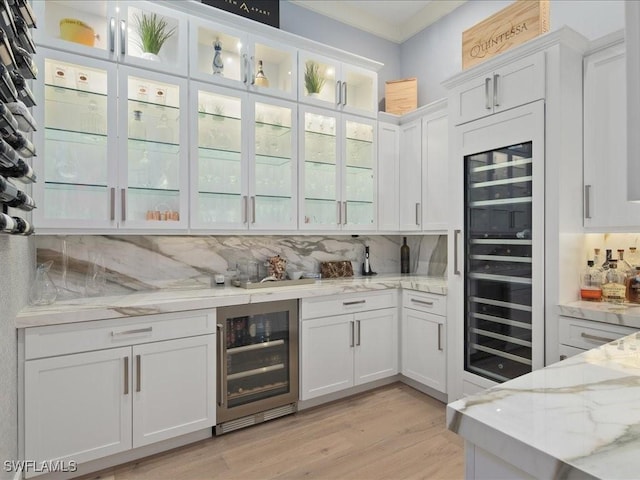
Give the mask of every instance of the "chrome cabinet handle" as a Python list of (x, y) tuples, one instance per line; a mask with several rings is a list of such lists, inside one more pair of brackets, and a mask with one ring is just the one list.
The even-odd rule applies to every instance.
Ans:
[(590, 206), (591, 185), (585, 185), (584, 188), (585, 203), (584, 206), (585, 212), (584, 214), (586, 219), (591, 219)]
[(126, 24), (124, 20), (121, 20), (120, 25), (120, 50), (122, 55), (125, 55), (126, 53), (125, 35), (126, 29)]
[(366, 300), (359, 300), (357, 301), (343, 302), (343, 306), (348, 306), (360, 304), (365, 304), (366, 302)]
[(224, 355), (224, 337), (225, 339), (224, 330), (224, 326), (221, 324), (217, 324), (216, 326), (218, 338), (218, 364), (217, 366), (218, 378), (217, 401), (219, 406), (224, 406), (224, 400), (225, 396), (223, 395), (224, 387), (224, 380), (223, 376), (226, 369), (223, 369)]
[(344, 211), (343, 224), (346, 225), (347, 223), (347, 201), (343, 202), (344, 206)]
[(593, 335), (592, 335), (582, 332), (581, 337), (587, 340), (595, 341), (600, 342), (607, 343), (617, 340), (604, 337)]
[(354, 341), (355, 333), (354, 326), (355, 322), (354, 321), (350, 321), (351, 332), (350, 343), (350, 347), (354, 347), (355, 346)]
[(429, 306), (433, 306), (434, 303), (433, 302), (425, 301), (413, 298), (411, 298), (411, 302), (412, 302)]
[(442, 324), (438, 323), (438, 350), (441, 351), (443, 350), (442, 346), (441, 337)]
[(121, 191), (121, 216), (123, 221), (126, 221), (126, 189), (122, 188)]
[(110, 220), (115, 220), (115, 187), (110, 188)]
[(416, 221), (416, 225), (419, 226), (420, 224), (420, 203), (418, 202), (415, 207)]
[(339, 105), (341, 104), (342, 91), (341, 84), (343, 82), (339, 81), (336, 81), (336, 104)]
[(246, 53), (245, 52), (242, 56), (242, 69), (244, 70), (243, 75), (243, 82), (246, 86), (248, 83), (248, 57)]
[(247, 206), (248, 198), (247, 196), (242, 196), (242, 204), (241, 208), (242, 218), (242, 224), (247, 223), (248, 214), (247, 213), (248, 204)]
[(494, 74), (493, 79), (493, 103), (495, 107), (500, 106), (498, 99), (498, 82), (499, 74)]
[(361, 321), (359, 320), (356, 321), (357, 329), (357, 341), (356, 345), (359, 346), (361, 345)]
[(342, 91), (343, 89), (343, 94), (344, 98), (342, 99), (342, 103), (345, 107), (347, 104), (347, 82), (343, 82), (343, 86)]
[(251, 56), (248, 62), (250, 75), (251, 75), (251, 85), (255, 85), (255, 57)]
[(256, 201), (255, 196), (252, 196), (251, 198), (251, 202), (252, 208), (251, 206), (252, 212), (252, 217), (251, 215), (252, 220), (251, 223), (254, 224), (255, 224), (256, 220)]
[(141, 356), (136, 354), (136, 392), (140, 392), (141, 390)]
[(489, 84), (491, 80), (489, 77), (485, 78), (485, 108), (489, 110), (492, 108), (490, 103), (489, 96)]
[(124, 359), (124, 395), (128, 395), (129, 393), (129, 358), (127, 355)]
[(340, 225), (342, 224), (342, 213), (341, 202), (339, 201), (335, 203), (337, 203), (337, 224)]
[(120, 332), (114, 331), (111, 332), (111, 336), (114, 337), (136, 334), (146, 333), (150, 333), (152, 332), (152, 328), (150, 325), (150, 327), (135, 329)]
[(458, 265), (458, 236), (460, 235), (461, 231), (462, 230), (454, 230), (454, 261), (453, 259), (454, 265), (454, 275), (460, 275), (460, 271)]
[(115, 37), (116, 21), (114, 17), (111, 17), (110, 21), (109, 32), (109, 49), (111, 53), (115, 53)]

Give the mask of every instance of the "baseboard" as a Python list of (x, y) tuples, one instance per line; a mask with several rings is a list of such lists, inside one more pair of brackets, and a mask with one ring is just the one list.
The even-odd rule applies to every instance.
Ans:
[(400, 375), (400, 381), (405, 384), (411, 387), (444, 403), (448, 403), (448, 397), (447, 393), (443, 393), (434, 389), (414, 380), (403, 375)]
[(400, 375), (396, 375), (357, 386), (329, 394), (307, 400), (301, 401), (298, 402), (298, 411), (317, 406), (338, 400), (376, 388), (400, 381)]

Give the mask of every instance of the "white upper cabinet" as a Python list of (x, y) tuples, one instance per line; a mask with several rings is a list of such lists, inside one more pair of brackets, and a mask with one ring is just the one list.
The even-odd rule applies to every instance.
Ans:
[(249, 34), (245, 31), (220, 24), (193, 19), (190, 23), (190, 76), (196, 79), (234, 88), (248, 89), (250, 91), (292, 100), (297, 99), (297, 52), (296, 48), (277, 41)]
[(448, 182), (448, 155), (449, 147), (448, 143), (449, 121), (445, 102), (441, 102), (441, 108), (423, 117), (422, 124), (422, 230), (429, 231), (446, 230), (448, 226), (448, 201), (449, 197)]
[(449, 97), (451, 102), (451, 119), (454, 125), (460, 124), (522, 105), (545, 97), (545, 52), (538, 52), (477, 76), (456, 87)]
[[(56, 0), (35, 0), (33, 4), (37, 17), (41, 20), (42, 26), (34, 31), (34, 38), (37, 44), (41, 46), (59, 49), (107, 60), (113, 60), (130, 65), (152, 69), (176, 75), (186, 76), (188, 56), (184, 54), (187, 47), (187, 15), (170, 8), (159, 5), (155, 2), (141, 1), (124, 2), (106, 1), (80, 2)], [(153, 22), (161, 27), (164, 25), (164, 31), (172, 34), (160, 45), (153, 41), (142, 41), (141, 29)]]
[(298, 98), (300, 102), (327, 108), (331, 108), (354, 114), (372, 117), (377, 117), (377, 72), (339, 61), (335, 59), (300, 50), (298, 65), (299, 76), (298, 89)]
[(374, 120), (351, 116), (328, 110), (300, 106), (299, 123), (300, 138), (299, 149), (301, 153), (299, 183), (300, 195), (299, 218), (299, 229), (304, 230), (338, 230), (367, 231), (376, 229), (376, 163), (377, 128)]
[[(625, 5), (625, 29), (626, 55), (627, 103), (628, 107), (627, 114), (627, 177), (628, 200), (640, 201), (640, 183), (638, 179), (640, 172), (640, 159), (638, 155), (640, 148), (640, 111), (640, 2), (628, 1)], [(636, 225), (640, 224), (639, 220)]]
[(422, 120), (418, 119), (400, 126), (400, 165), (399, 202), (400, 208), (399, 215), (400, 231), (421, 231), (422, 187), (421, 181), (422, 149)]
[(378, 122), (378, 231), (398, 231), (399, 227), (399, 220), (398, 216), (399, 208), (399, 154), (400, 131), (398, 125), (388, 123)]

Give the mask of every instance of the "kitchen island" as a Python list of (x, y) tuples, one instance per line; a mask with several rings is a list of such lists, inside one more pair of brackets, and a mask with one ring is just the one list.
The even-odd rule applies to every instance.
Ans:
[(600, 478), (637, 479), (640, 475), (640, 333), (634, 333), (618, 340), (496, 386), (482, 393), (453, 402), (447, 406), (447, 427), (466, 439), (466, 478), (542, 478), (547, 479)]

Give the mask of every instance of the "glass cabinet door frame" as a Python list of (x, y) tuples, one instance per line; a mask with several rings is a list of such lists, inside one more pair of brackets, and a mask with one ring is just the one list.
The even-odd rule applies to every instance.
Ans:
[[(272, 231), (289, 230), (296, 230), (298, 223), (298, 140), (297, 136), (298, 128), (297, 122), (298, 116), (298, 108), (296, 103), (283, 100), (255, 95), (249, 95), (248, 110), (248, 117), (249, 121), (245, 122), (247, 133), (249, 139), (247, 151), (250, 159), (255, 159), (248, 162), (248, 195), (249, 199), (248, 224), (250, 230), (268, 230)], [(258, 158), (256, 146), (257, 124), (260, 119), (256, 118), (255, 111), (256, 103), (291, 109), (291, 136), (290, 143), (291, 159), (290, 163), (291, 167), (290, 189), (291, 195), (290, 205), (291, 211), (291, 220), (288, 225), (265, 222), (255, 212), (255, 205), (257, 193), (257, 183), (260, 179), (257, 173), (257, 166)]]
[[(38, 127), (33, 134), (34, 143), (38, 154), (33, 157), (33, 166), (38, 175), (37, 183), (33, 185), (33, 197), (38, 207), (33, 212), (34, 222), (37, 226), (50, 232), (57, 231), (65, 232), (69, 229), (112, 229), (117, 227), (117, 218), (116, 214), (118, 202), (115, 193), (118, 177), (117, 148), (117, 84), (117, 70), (115, 64), (96, 59), (84, 57), (65, 52), (40, 48), (38, 54), (34, 57), (40, 73), (39, 79), (33, 82), (33, 91), (37, 104), (43, 108), (33, 108), (33, 115)], [(107, 181), (104, 199), (105, 208), (110, 214), (107, 218), (86, 220), (74, 220), (62, 218), (45, 218), (45, 182), (46, 162), (53, 161), (53, 156), (46, 148), (45, 137), (46, 133), (45, 122), (45, 59), (83, 66), (94, 69), (105, 70), (107, 77), (107, 93), (106, 150), (105, 156), (106, 160)], [(75, 78), (70, 80), (75, 82)]]
[[(298, 50), (294, 47), (289, 46), (283, 43), (271, 40), (265, 37), (250, 35), (247, 42), (249, 67), (248, 75), (249, 77), (249, 82), (248, 86), (250, 91), (262, 94), (294, 101), (298, 99), (298, 71), (297, 67), (298, 59)], [(266, 46), (289, 54), (291, 59), (291, 64), (289, 69), (290, 83), (291, 87), (289, 92), (287, 92), (271, 86), (267, 87), (255, 85), (255, 74), (257, 70), (257, 63), (260, 59), (256, 52), (256, 44), (263, 44)], [(269, 71), (264, 72), (269, 77)]]
[[(76, 5), (67, 13), (61, 12), (59, 16), (51, 12), (57, 3), (50, 0), (36, 0), (33, 5), (36, 16), (45, 25), (33, 31), (35, 42), (40, 46), (49, 47), (83, 55), (182, 76), (186, 76), (188, 61), (188, 57), (181, 53), (187, 50), (188, 30), (188, 15), (177, 10), (148, 1), (123, 1), (65, 2), (82, 4), (83, 9), (78, 9)], [(172, 19), (177, 28), (173, 37), (167, 41), (171, 43), (170, 48), (175, 49), (176, 62), (154, 61), (130, 54), (129, 41), (135, 42), (132, 32), (134, 27), (130, 24), (127, 13), (130, 7), (158, 14)], [(47, 31), (57, 31), (57, 21), (69, 15), (95, 28), (96, 21), (101, 24), (96, 32), (99, 48), (61, 39), (59, 35), (47, 34)], [(162, 50), (159, 55), (162, 59)]]
[(119, 91), (118, 104), (118, 135), (119, 139), (118, 150), (118, 191), (116, 195), (116, 216), (119, 220), (120, 229), (169, 230), (186, 230), (188, 226), (189, 201), (188, 197), (189, 177), (189, 169), (188, 165), (189, 151), (187, 147), (188, 131), (188, 115), (180, 111), (178, 127), (174, 127), (177, 135), (177, 146), (179, 146), (179, 169), (180, 177), (178, 181), (179, 209), (179, 220), (153, 220), (144, 218), (132, 219), (127, 209), (130, 194), (128, 190), (130, 186), (128, 175), (129, 160), (128, 156), (129, 112), (128, 103), (129, 99), (128, 84), (129, 77), (141, 77), (146, 80), (175, 85), (179, 88), (179, 99), (178, 104), (180, 109), (188, 113), (188, 84), (186, 80), (169, 75), (128, 67), (118, 67), (118, 87)]
[[(375, 71), (347, 63), (342, 63), (341, 74), (341, 79), (347, 91), (346, 99), (343, 98), (342, 110), (346, 113), (370, 117), (371, 118), (377, 118), (378, 106), (378, 77)], [(371, 80), (372, 85), (371, 94), (367, 101), (367, 108), (361, 108), (354, 105), (354, 103), (349, 101), (351, 94), (349, 94), (350, 90), (349, 73), (354, 73)]]
[[(223, 230), (240, 231), (248, 229), (249, 206), (248, 189), (248, 161), (249, 157), (248, 148), (248, 129), (250, 115), (248, 93), (232, 89), (199, 82), (190, 81), (189, 109), (192, 122), (189, 133), (190, 147), (190, 226), (193, 231), (216, 231)], [(242, 218), (232, 221), (202, 222), (199, 218), (199, 134), (198, 129), (199, 95), (200, 91), (211, 94), (235, 98), (241, 102), (241, 122), (240, 159), (240, 193), (238, 201), (242, 202), (240, 209)]]
[[(298, 76), (299, 80), (298, 85), (298, 102), (318, 107), (339, 110), (341, 106), (339, 102), (341, 93), (339, 90), (341, 86), (338, 82), (341, 81), (341, 62), (335, 59), (325, 56), (301, 50), (298, 57)], [(328, 98), (332, 101), (326, 100), (316, 96), (307, 95), (305, 81), (305, 75), (306, 63), (309, 61), (318, 62), (329, 66), (334, 69), (334, 78), (335, 80), (333, 84), (325, 83), (323, 88), (329, 90)]]

